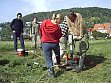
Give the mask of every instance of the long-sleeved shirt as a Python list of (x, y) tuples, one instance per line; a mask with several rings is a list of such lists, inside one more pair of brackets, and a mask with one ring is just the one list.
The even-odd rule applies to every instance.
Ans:
[(62, 33), (63, 35), (61, 36), (66, 36), (67, 38), (68, 35), (68, 27), (66, 19), (66, 17), (65, 15), (63, 22), (60, 24), (58, 25), (61, 27)]
[(23, 27), (23, 21), (20, 19), (16, 19), (18, 18), (14, 19), (13, 19), (10, 25), (10, 26), (12, 30), (13, 31), (14, 31), (18, 34), (19, 34), (23, 33), (23, 29), (24, 25)]
[(61, 38), (62, 34), (62, 32), (60, 26), (56, 24), (52, 23), (50, 19), (46, 19), (48, 20), (44, 20), (41, 25), (39, 31), (41, 38), (41, 42), (46, 43), (59, 43), (59, 39)]

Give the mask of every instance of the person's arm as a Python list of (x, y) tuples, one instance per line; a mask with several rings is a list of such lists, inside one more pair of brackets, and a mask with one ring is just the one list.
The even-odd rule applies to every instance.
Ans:
[(32, 37), (32, 23), (31, 23), (29, 28), (30, 32), (30, 37)]
[[(59, 40), (62, 36), (62, 31), (60, 27), (58, 27), (58, 29), (57, 36)], [(58, 33), (59, 33), (59, 34), (58, 35)]]
[(42, 27), (43, 29), (46, 25), (46, 20), (44, 20), (41, 24), (39, 28), (39, 33), (41, 39), (42, 36)]
[(24, 31), (23, 32), (24, 24), (23, 26), (23, 21), (21, 19), (21, 28), (22, 26), (21, 31), (22, 35)]
[(37, 32), (39, 35), (40, 23), (38, 23), (38, 24), (38, 28)]
[(54, 35), (58, 41), (62, 36), (63, 35), (62, 32), (61, 27), (59, 25), (55, 27), (58, 29), (54, 32)]
[(68, 34), (68, 26), (66, 21), (66, 17), (65, 15), (63, 22), (60, 24), (59, 25), (61, 28), (63, 36), (67, 36)]

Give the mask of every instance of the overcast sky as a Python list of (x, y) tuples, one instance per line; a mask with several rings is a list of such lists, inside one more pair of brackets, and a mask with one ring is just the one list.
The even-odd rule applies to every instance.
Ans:
[(83, 7), (81, 8), (88, 7), (96, 7), (107, 8), (111, 9), (111, 0), (0, 0), (0, 23), (9, 21), (9, 22), (14, 18), (15, 18), (17, 13), (20, 12), (24, 15), (23, 16), (28, 14), (40, 12), (47, 11), (51, 11), (55, 10), (66, 9), (76, 7)]

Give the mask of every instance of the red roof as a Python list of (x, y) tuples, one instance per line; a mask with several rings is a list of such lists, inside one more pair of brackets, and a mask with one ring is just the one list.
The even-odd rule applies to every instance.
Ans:
[(95, 24), (93, 30), (96, 30), (103, 29), (107, 30), (108, 33), (111, 33), (111, 23), (105, 23), (103, 24)]

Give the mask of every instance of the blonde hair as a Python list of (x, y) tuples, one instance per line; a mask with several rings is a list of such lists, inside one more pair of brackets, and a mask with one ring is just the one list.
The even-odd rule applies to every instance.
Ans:
[(52, 16), (52, 20), (51, 21), (56, 24), (56, 23), (59, 24), (61, 23), (56, 20), (61, 19), (62, 19), (62, 15), (60, 14), (53, 14)]
[(83, 28), (82, 30), (83, 25), (82, 27), (83, 23), (83, 19), (81, 14), (79, 13), (74, 13), (78, 16), (76, 17), (74, 22), (70, 21), (69, 17), (67, 20), (68, 22), (69, 20), (68, 24), (69, 30), (72, 34), (75, 34), (78, 33), (76, 34), (82, 36), (84, 34), (82, 32)]
[(52, 16), (52, 20), (59, 19), (57, 18), (62, 18), (62, 15), (60, 14), (55, 14), (55, 12)]
[(83, 19), (81, 14), (80, 13), (76, 13), (77, 16), (75, 22), (74, 22), (77, 27), (81, 28), (83, 24)]

